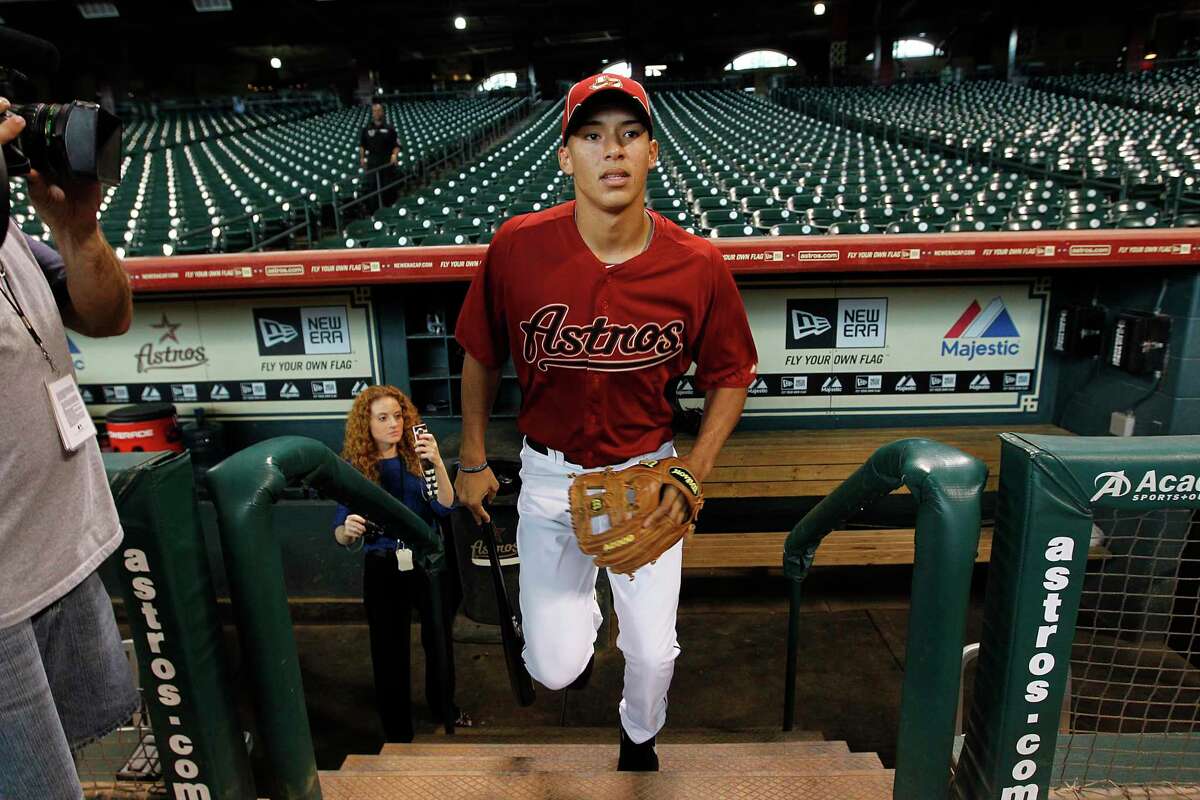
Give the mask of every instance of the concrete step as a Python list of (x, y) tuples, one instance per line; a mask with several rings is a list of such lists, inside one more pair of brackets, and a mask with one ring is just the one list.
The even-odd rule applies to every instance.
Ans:
[(877, 770), (849, 775), (798, 776), (650, 774), (606, 772), (571, 775), (563, 773), (541, 773), (506, 775), (438, 775), (319, 773), (324, 800), (492, 800), (499, 797), (508, 800), (663, 800), (668, 797), (700, 800), (892, 800), (892, 771)]
[[(475, 743), (491, 742), (504, 743), (532, 742), (543, 743), (616, 743), (619, 734), (615, 724), (609, 727), (557, 726), (521, 727), (500, 727), (486, 726), (457, 729), (453, 736), (447, 736), (438, 729), (434, 738), (443, 737), (447, 740), (460, 740)], [(758, 743), (770, 742), (823, 741), (822, 733), (811, 731), (783, 731), (778, 728), (758, 728), (731, 730), (719, 730), (700, 728), (667, 728), (662, 729), (656, 740), (660, 744)]]
[[(618, 742), (611, 741), (598, 748), (597, 744), (552, 744), (523, 742), (474, 744), (465, 742), (450, 741), (448, 736), (446, 743), (430, 743), (426, 741), (410, 743), (389, 743), (384, 745), (379, 756), (423, 756), (468, 758), (477, 757), (556, 758), (583, 759), (598, 751), (605, 753), (618, 750)], [(715, 758), (736, 758), (748, 756), (766, 756), (799, 758), (850, 754), (848, 746), (842, 741), (816, 742), (725, 743), (704, 745), (705, 751)], [(696, 745), (682, 744), (657, 744), (660, 758), (689, 754)]]
[[(506, 773), (597, 772), (616, 770), (618, 752), (616, 746), (609, 748), (591, 748), (591, 753), (571, 755), (564, 753), (536, 756), (517, 755), (503, 756), (392, 756), (351, 755), (347, 757), (340, 768), (340, 772), (388, 772), (429, 775), (442, 774), (462, 774), (489, 775)], [(705, 745), (685, 745), (659, 754), (662, 772), (722, 775), (736, 769), (737, 774), (814, 775), (879, 770), (883, 768), (877, 756), (870, 753), (815, 755), (740, 755), (733, 759), (719, 758)]]

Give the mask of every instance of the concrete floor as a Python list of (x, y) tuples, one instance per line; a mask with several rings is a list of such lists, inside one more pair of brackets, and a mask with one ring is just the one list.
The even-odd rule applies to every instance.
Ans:
[[(851, 750), (877, 752), (886, 767), (894, 766), (908, 609), (909, 567), (874, 567), (818, 570), (808, 579), (803, 610), (796, 727), (848, 742)], [(733, 573), (685, 576), (678, 626), (681, 651), (671, 691), (668, 726), (733, 730), (781, 726), (787, 615), (787, 582), (774, 571), (758, 570)], [(378, 753), (384, 738), (375, 712), (366, 627), (356, 609), (344, 609), (339, 621), (297, 625), (295, 631), (319, 768), (336, 769), (348, 753)], [(456, 642), (458, 703), (481, 727), (558, 726), (563, 694), (539, 687), (536, 704), (519, 709), (511, 698), (500, 645)], [(615, 738), (623, 665), (621, 654), (614, 646), (599, 653), (590, 687), (567, 698), (567, 725), (613, 727)], [(413, 695), (420, 739), (434, 736), (434, 728), (423, 700), (423, 656), (414, 624)], [(966, 641), (978, 641), (982, 572), (978, 573)]]

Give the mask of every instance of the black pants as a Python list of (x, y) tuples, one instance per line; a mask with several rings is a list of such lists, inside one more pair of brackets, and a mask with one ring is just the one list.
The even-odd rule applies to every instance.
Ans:
[[(416, 569), (403, 573), (399, 571), (395, 554), (367, 552), (364, 559), (364, 601), (368, 622), (377, 703), (387, 742), (412, 742), (414, 734), (411, 694), (411, 675), (410, 630), (413, 606), (417, 608), (421, 624), (421, 640), (425, 658), (425, 699), (436, 722), (445, 720), (444, 693), (439, 673), (429, 581), (423, 571)], [(453, 621), (461, 594), (456, 575), (447, 570), (439, 576), (446, 635), (446, 684), (452, 705), (455, 688), (453, 648), (451, 638)], [(452, 720), (458, 716), (458, 710), (453, 704), (449, 712)]]
[[(381, 193), (362, 205), (367, 216), (376, 210), (394, 204), (397, 198), (399, 190), (399, 186), (386, 187), (399, 178), (399, 169), (393, 165), (381, 167), (378, 172), (363, 176), (360, 183), (360, 190), (363, 195), (382, 189)], [(369, 166), (368, 170), (374, 167)]]

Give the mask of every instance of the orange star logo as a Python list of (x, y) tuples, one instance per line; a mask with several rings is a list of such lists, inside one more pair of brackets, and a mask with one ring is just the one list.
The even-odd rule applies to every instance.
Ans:
[(166, 316), (165, 312), (163, 312), (159, 323), (151, 325), (150, 328), (165, 330), (157, 342), (161, 344), (168, 339), (180, 343), (176, 335), (176, 331), (181, 325), (181, 323), (171, 323)]

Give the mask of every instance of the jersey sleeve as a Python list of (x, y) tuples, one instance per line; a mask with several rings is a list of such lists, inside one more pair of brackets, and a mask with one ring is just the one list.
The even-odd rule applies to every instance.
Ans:
[(25, 240), (42, 271), (51, 289), (60, 312), (64, 311), (71, 305), (67, 287), (67, 274), (64, 260), (58, 252), (46, 244), (23, 233)]
[(758, 356), (742, 298), (730, 271), (725, 264), (719, 251), (714, 247), (712, 251), (713, 288), (693, 354), (696, 363), (695, 384), (702, 391), (717, 388), (747, 388), (756, 374)]
[(508, 356), (508, 341), (506, 317), (503, 301), (502, 283), (504, 266), (501, 254), (507, 251), (508, 235), (504, 225), (498, 230), (472, 280), (457, 319), (454, 337), (468, 354), (486, 367), (494, 369), (502, 367)]

